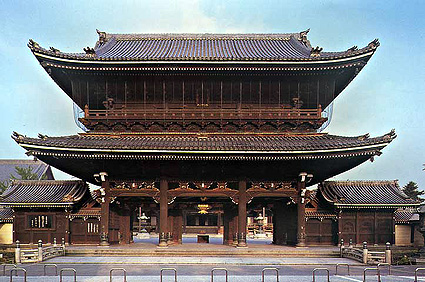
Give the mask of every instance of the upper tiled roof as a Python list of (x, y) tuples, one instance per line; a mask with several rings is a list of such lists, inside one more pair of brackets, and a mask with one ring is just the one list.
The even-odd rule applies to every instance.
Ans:
[(345, 137), (326, 134), (275, 135), (255, 134), (235, 134), (231, 135), (221, 134), (205, 134), (201, 135), (191, 134), (152, 134), (148, 135), (140, 134), (84, 134), (60, 137), (31, 138), (17, 134), (13, 136), (16, 142), (27, 149), (36, 148), (47, 147), (60, 150), (67, 149), (73, 149), (81, 152), (93, 150), (97, 152), (106, 151), (104, 152), (114, 151), (129, 152), (144, 151), (193, 152), (195, 153), (201, 151), (206, 153), (211, 152), (223, 151), (230, 152), (244, 152), (248, 153), (251, 151), (264, 152), (274, 152), (278, 153), (283, 152), (293, 153), (302, 152), (319, 152), (331, 150), (337, 151), (347, 149), (353, 149), (370, 146), (379, 149), (384, 147), (395, 138), (396, 134), (393, 131), (381, 137), (369, 138), (367, 135), (355, 137)]
[(289, 60), (322, 60), (355, 56), (374, 50), (380, 45), (376, 39), (363, 49), (352, 48), (342, 52), (321, 52), (321, 48), (312, 48), (307, 38), (307, 31), (298, 33), (282, 34), (109, 34), (98, 31), (99, 39), (94, 48), (85, 48), (86, 53), (64, 53), (54, 48), (46, 49), (42, 48), (35, 42), (31, 40), (29, 46), (33, 51), (41, 52), (58, 57), (92, 60), (136, 60), (147, 61), (151, 60), (160, 61), (164, 60), (181, 61), (218, 61), (222, 60), (243, 61), (270, 60), (274, 61)]
[(357, 207), (362, 206), (366, 207), (371, 206), (404, 206), (418, 205), (419, 203), (407, 197), (401, 190), (396, 180), (394, 181), (324, 181), (319, 187), (320, 191), (325, 199), (329, 202), (341, 207)]
[(16, 167), (25, 168), (30, 167), (32, 168), (31, 172), (37, 175), (40, 180), (44, 175), (49, 179), (54, 179), (51, 171), (51, 167), (49, 165), (37, 160), (15, 160), (9, 159), (11, 160), (0, 160), (0, 181), (9, 181), (13, 175), (16, 179), (20, 177), (16, 172)]
[(83, 181), (77, 180), (57, 181), (59, 180), (14, 180), (0, 198), (0, 206), (19, 207), (23, 206), (46, 207), (58, 207), (69, 206), (79, 202), (88, 191), (88, 187)]

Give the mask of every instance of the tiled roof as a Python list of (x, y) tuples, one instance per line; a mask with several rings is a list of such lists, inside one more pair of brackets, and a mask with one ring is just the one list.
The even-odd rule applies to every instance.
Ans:
[(413, 221), (419, 221), (419, 215), (416, 209), (408, 208), (406, 209), (400, 209), (396, 210), (394, 214), (396, 224), (397, 223), (409, 223)]
[(210, 135), (182, 134), (153, 134), (149, 135), (141, 134), (84, 134), (61, 137), (31, 138), (15, 133), (13, 137), (17, 143), (29, 150), (32, 148), (42, 149), (42, 147), (47, 147), (51, 150), (61, 150), (68, 149), (83, 152), (89, 152), (93, 150), (109, 152), (112, 151), (129, 152), (144, 151), (191, 152), (195, 153), (201, 151), (206, 153), (219, 151), (224, 152), (244, 152), (248, 153), (251, 151), (264, 152), (286, 152), (290, 153), (305, 152), (320, 152), (332, 150), (357, 149), (355, 148), (371, 146), (377, 149), (382, 149), (397, 136), (393, 131), (383, 136), (372, 138), (367, 136), (351, 137), (345, 137), (326, 134), (275, 135), (251, 134), (242, 134), (224, 135), (214, 134)]
[(380, 206), (412, 206), (419, 205), (419, 203), (408, 198), (401, 190), (396, 180), (394, 181), (324, 181), (319, 187), (320, 191), (325, 199), (329, 202), (340, 207), (356, 207), (363, 206), (361, 207)]
[(92, 60), (140, 60), (147, 61), (151, 60), (160, 61), (164, 60), (183, 61), (218, 61), (222, 60), (241, 61), (271, 60), (275, 61), (288, 60), (322, 60), (354, 56), (375, 50), (379, 46), (379, 42), (375, 40), (366, 47), (361, 49), (354, 48), (341, 52), (321, 52), (320, 48), (313, 49), (306, 37), (306, 33), (278, 34), (109, 34), (99, 31), (99, 39), (94, 49), (86, 48), (86, 53), (64, 53), (54, 48), (46, 50), (30, 39), (29, 47), (34, 51), (46, 53), (58, 57)]
[(82, 218), (100, 217), (101, 215), (101, 209), (99, 208), (91, 208), (89, 209), (81, 209), (79, 210), (75, 213), (70, 214), (70, 217), (73, 218), (84, 217)]
[(17, 176), (15, 167), (25, 168), (32, 167), (32, 173), (38, 174), (37, 175), (40, 180), (45, 174), (48, 179), (53, 179), (53, 175), (52, 175), (50, 166), (49, 165), (37, 160), (15, 160), (9, 159), (11, 160), (0, 160), (0, 181), (7, 181), (11, 179), (11, 175), (16, 176), (14, 177), (19, 178), (19, 174)]
[(0, 223), (12, 223), (13, 221), (13, 210), (10, 208), (4, 208), (0, 207)]
[(313, 211), (306, 210), (306, 212), (305, 214), (307, 218), (330, 218), (335, 219), (337, 218), (337, 214), (335, 212), (329, 211)]
[(81, 200), (86, 193), (88, 193), (88, 187), (83, 181), (77, 180), (69, 180), (65, 181), (53, 180), (14, 180), (3, 194), (0, 201), (0, 206), (19, 207), (27, 206), (40, 207), (55, 207), (70, 206)]

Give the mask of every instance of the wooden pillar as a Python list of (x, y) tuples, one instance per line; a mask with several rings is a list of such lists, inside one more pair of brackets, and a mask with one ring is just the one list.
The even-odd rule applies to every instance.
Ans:
[(234, 238), (234, 234), (237, 233), (237, 214), (236, 209), (234, 206), (226, 205), (224, 206), (223, 221), (224, 228), (223, 237), (223, 244), (226, 245), (235, 245)]
[(120, 214), (120, 230), (121, 238), (119, 238), (119, 243), (122, 244), (130, 244), (131, 238), (131, 233), (132, 233), (130, 221), (130, 212), (129, 210), (125, 210), (121, 216)]
[(238, 247), (247, 247), (246, 240), (247, 218), (247, 201), (246, 188), (247, 184), (246, 181), (239, 181), (239, 191), (238, 212)]
[(183, 219), (182, 212), (179, 208), (174, 210), (170, 210), (169, 214), (169, 222), (173, 224), (168, 226), (170, 231), (172, 235), (172, 238), (170, 239), (170, 243), (175, 244), (182, 244), (182, 233)]
[(167, 240), (166, 235), (168, 231), (168, 181), (164, 179), (161, 179), (160, 182), (160, 218), (159, 239), (159, 247), (167, 247)]
[(109, 181), (105, 180), (106, 181), (102, 181), (102, 194), (104, 193), (101, 204), (101, 236), (100, 245), (104, 246), (108, 246), (109, 244), (109, 228), (110, 206), (110, 191), (109, 193), (110, 188)]
[(299, 196), (297, 202), (297, 219), (298, 223), (297, 228), (297, 244), (295, 244), (299, 247), (303, 247), (306, 246), (306, 234), (305, 229), (306, 231), (305, 209), (305, 198), (306, 184), (306, 180), (307, 174), (305, 173), (300, 173), (299, 179), (298, 180), (297, 185)]

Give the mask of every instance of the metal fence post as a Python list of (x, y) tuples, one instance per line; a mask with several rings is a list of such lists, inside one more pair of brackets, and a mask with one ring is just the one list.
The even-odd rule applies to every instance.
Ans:
[(414, 273), (415, 278), (414, 282), (418, 282), (418, 272), (420, 271), (424, 271), (425, 269), (425, 268), (416, 268), (415, 271), (415, 275)]
[(42, 239), (38, 240), (38, 261), (41, 262), (43, 261), (43, 253), (42, 244), (42, 240), (40, 240)]
[(160, 271), (160, 282), (164, 281), (163, 280), (163, 271), (168, 270), (170, 270), (174, 272), (174, 278), (175, 282), (177, 282), (177, 270), (174, 268), (162, 268)]
[(226, 268), (213, 268), (211, 271), (211, 282), (215, 281), (214, 280), (214, 271), (223, 270), (225, 273), (225, 281), (228, 282), (228, 272)]
[(24, 282), (28, 281), (27, 280), (27, 273), (25, 269), (23, 268), (14, 268), (10, 270), (10, 274), (9, 278), (10, 277), (9, 281), (12, 282), (13, 280), (13, 274), (15, 271), (15, 275), (18, 276), (18, 271), (22, 271), (24, 274)]
[(337, 263), (336, 266), (336, 271), (335, 275), (338, 275), (338, 267), (341, 266), (347, 266), (347, 273), (349, 277), (350, 273), (350, 267), (348, 263)]
[(53, 240), (53, 246), (56, 247), (57, 247), (57, 241), (55, 237)]
[(388, 263), (378, 263), (377, 268), (380, 268), (380, 266), (388, 266), (388, 275), (391, 275), (391, 265)]
[(313, 279), (313, 282), (315, 282), (315, 275), (316, 271), (323, 270), (325, 270), (327, 273), (327, 282), (330, 282), (330, 273), (328, 269), (326, 268), (317, 268), (313, 269), (312, 275)]
[(110, 282), (112, 282), (112, 275), (113, 271), (122, 271), (123, 273), (123, 278), (124, 278), (123, 282), (124, 282), (128, 281), (126, 279), (126, 269), (122, 268), (112, 268), (110, 271)]
[(56, 264), (44, 264), (43, 271), (43, 276), (46, 276), (46, 268), (50, 266), (54, 267), (55, 269), (55, 276), (59, 275), (58, 274), (58, 269)]
[(262, 282), (266, 281), (265, 280), (265, 271), (267, 270), (271, 270), (276, 272), (276, 281), (279, 282), (279, 269), (277, 268), (263, 268), (262, 273)]
[(21, 256), (20, 245), (20, 241), (18, 240), (16, 241), (15, 256), (15, 263), (20, 263), (21, 261)]
[(12, 266), (12, 268), (17, 268), (16, 264), (2, 264), (3, 268), (3, 276), (7, 275), (6, 274), (6, 267), (8, 266)]
[(363, 278), (363, 282), (366, 282), (366, 272), (369, 270), (376, 270), (376, 271), (378, 278), (378, 282), (381, 282), (380, 272), (379, 268), (365, 268), (364, 271)]
[(63, 272), (67, 271), (69, 272), (73, 272), (74, 280), (74, 282), (76, 282), (77, 281), (76, 276), (77, 278), (77, 273), (75, 269), (71, 268), (64, 268), (60, 270), (60, 282), (64, 281), (63, 280)]
[(368, 255), (367, 242), (363, 242), (363, 263), (366, 264), (368, 263)]

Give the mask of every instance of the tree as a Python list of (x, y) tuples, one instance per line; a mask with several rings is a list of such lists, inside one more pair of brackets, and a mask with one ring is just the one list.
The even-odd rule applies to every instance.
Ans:
[(405, 185), (402, 190), (408, 197), (414, 200), (423, 200), (423, 199), (419, 197), (425, 193), (424, 191), (418, 191), (418, 187), (417, 183), (411, 181)]
[[(23, 167), (15, 166), (15, 171), (18, 176), (18, 177), (12, 174), (10, 175), (10, 179), (13, 180), (19, 180), (17, 179), (24, 180), (38, 180), (39, 178), (37, 174), (33, 172), (33, 168), (31, 166), (25, 167)], [(6, 190), (10, 183), (10, 180), (6, 180), (4, 181), (0, 181), (0, 195)], [(45, 179), (46, 177), (44, 174), (41, 178), (41, 179)]]

